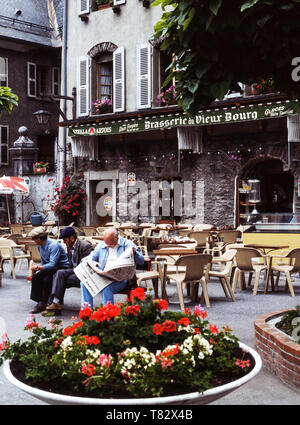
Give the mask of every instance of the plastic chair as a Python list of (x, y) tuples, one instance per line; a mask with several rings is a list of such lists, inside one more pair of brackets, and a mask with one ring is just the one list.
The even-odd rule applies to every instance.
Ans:
[(34, 243), (32, 244), (26, 244), (25, 247), (27, 253), (30, 254), (31, 258), (29, 264), (28, 277), (32, 277), (32, 272), (31, 267), (32, 269), (33, 264), (40, 264), (41, 262), (41, 258), (40, 253), (38, 249), (38, 246)]
[(98, 232), (96, 227), (92, 226), (81, 226), (81, 230), (83, 231), (85, 236), (95, 236), (99, 234), (99, 232)]
[(262, 271), (267, 270), (268, 267), (267, 264), (254, 264), (252, 261), (253, 258), (261, 258), (265, 257), (255, 248), (249, 248), (244, 247), (240, 248), (236, 248), (236, 253), (234, 258), (235, 264), (235, 270), (232, 289), (233, 293), (235, 292), (237, 281), (239, 281), (239, 286), (242, 291), (244, 284), (244, 273), (249, 271), (249, 275), (248, 286), (251, 282), (252, 274), (255, 273), (255, 279), (253, 291), (253, 295), (256, 295), (259, 283), (260, 275)]
[[(291, 279), (291, 274), (300, 272), (300, 248), (291, 249), (287, 254), (283, 255), (276, 255), (270, 256), (270, 260), (277, 257), (283, 259), (287, 260), (287, 262), (283, 261), (277, 263), (279, 264), (272, 265), (272, 262), (270, 265), (270, 275), (273, 288), (274, 286), (274, 272), (278, 272), (277, 273), (275, 284), (275, 287), (279, 287), (278, 286), (280, 275), (280, 273), (284, 273), (286, 278), (286, 285), (290, 289), (291, 296), (295, 296), (293, 286)], [(268, 287), (268, 283), (269, 279), (267, 279), (265, 287), (265, 293), (267, 293)]]
[(226, 297), (228, 297), (227, 289), (231, 297), (232, 301), (236, 301), (235, 300), (234, 294), (231, 286), (231, 282), (232, 272), (236, 250), (227, 250), (223, 255), (216, 258), (212, 258), (212, 264), (226, 265), (220, 270), (214, 270), (210, 269), (208, 275), (210, 277), (218, 277), (224, 291)]
[(28, 263), (28, 268), (30, 262), (31, 256), (28, 254), (24, 254), (26, 253), (19, 254), (16, 249), (22, 249), (22, 246), (18, 245), (12, 240), (10, 239), (0, 238), (0, 253), (1, 257), (0, 264), (0, 269), (3, 269), (3, 263), (6, 261), (10, 262), (11, 268), (11, 272), (13, 279), (16, 279), (15, 268), (16, 263), (18, 260), (27, 259)]
[(193, 231), (189, 233), (187, 235), (189, 238), (197, 241), (197, 245), (196, 248), (198, 249), (202, 249), (209, 248), (209, 243), (211, 239), (211, 233), (212, 232), (203, 230), (204, 231)]
[[(175, 281), (177, 286), (177, 290), (179, 298), (181, 310), (185, 311), (184, 310), (183, 286), (187, 284), (194, 284), (200, 282), (202, 287), (202, 291), (207, 307), (210, 307), (210, 304), (207, 289), (207, 277), (209, 269), (212, 256), (208, 254), (194, 254), (190, 255), (181, 256), (174, 264), (179, 267), (185, 267), (185, 271), (177, 273), (168, 273), (168, 269), (166, 273), (169, 279)], [(205, 266), (208, 268), (205, 271)]]
[(25, 233), (25, 230), (23, 224), (16, 223), (14, 224), (10, 224), (9, 226), (11, 234), (17, 234), (15, 233), (21, 234)]
[(140, 285), (144, 282), (146, 285), (146, 289), (148, 286), (148, 281), (152, 281), (152, 284), (154, 291), (155, 298), (159, 298), (158, 291), (158, 284), (159, 278), (162, 282), (162, 272), (160, 267), (160, 263), (157, 261), (153, 261), (151, 262), (152, 270), (136, 273), (137, 282), (137, 286), (142, 286)]

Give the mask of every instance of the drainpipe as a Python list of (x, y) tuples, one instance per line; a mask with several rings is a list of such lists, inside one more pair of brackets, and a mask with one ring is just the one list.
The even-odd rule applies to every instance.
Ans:
[(238, 203), (238, 176), (235, 176), (234, 181), (234, 228), (236, 228), (238, 223), (238, 207), (237, 209)]
[[(63, 63), (62, 70), (62, 95), (67, 97), (67, 34), (68, 26), (67, 28), (68, 20), (68, 16), (67, 12), (68, 6), (68, 0), (64, 0), (63, 26), (63, 32), (62, 65)], [(62, 161), (60, 161), (60, 186), (61, 186), (66, 173), (66, 150), (67, 142), (66, 144), (67, 134), (67, 128), (64, 126), (62, 130), (63, 132), (62, 156)], [(66, 101), (64, 98), (62, 101), (62, 110), (66, 116)]]

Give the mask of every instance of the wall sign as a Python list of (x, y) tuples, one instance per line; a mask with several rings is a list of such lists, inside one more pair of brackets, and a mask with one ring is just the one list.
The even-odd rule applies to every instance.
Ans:
[(199, 111), (199, 113), (193, 117), (188, 116), (183, 112), (139, 118), (127, 119), (116, 121), (105, 122), (79, 126), (69, 127), (68, 135), (71, 137), (82, 136), (97, 136), (102, 135), (125, 134), (147, 131), (168, 129), (180, 127), (198, 126), (202, 126), (243, 122), (282, 117), (297, 113), (299, 110), (299, 105), (297, 101), (281, 101), (277, 102), (236, 107), (220, 108)]
[(113, 205), (113, 201), (111, 197), (106, 197), (105, 199), (104, 197), (103, 205), (105, 209), (105, 210), (110, 211), (112, 209)]

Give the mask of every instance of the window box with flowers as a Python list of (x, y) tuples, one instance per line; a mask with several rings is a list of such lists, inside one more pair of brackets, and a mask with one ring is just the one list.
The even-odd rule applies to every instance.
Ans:
[(47, 173), (49, 165), (49, 163), (47, 162), (37, 162), (33, 164), (33, 170), (34, 174), (42, 174)]
[(274, 93), (274, 82), (272, 78), (268, 78), (266, 79), (261, 79), (259, 82), (251, 84), (251, 91), (252, 95), (258, 95), (263, 94)]
[(112, 2), (110, 1), (112, 0), (95, 0), (96, 4), (97, 4), (98, 10), (106, 9), (107, 8), (111, 7)]
[(102, 100), (98, 99), (94, 102), (93, 103), (94, 108), (96, 112), (96, 113), (101, 114), (111, 113), (112, 111), (112, 101), (108, 98), (103, 98)]
[(19, 340), (11, 344), (6, 334), (0, 340), (0, 364), (6, 359), (4, 370), (6, 377), (21, 389), (49, 403), (60, 404), (144, 404), (205, 404), (223, 396), (239, 387), (254, 377), (261, 369), (261, 360), (256, 351), (239, 342), (227, 326), (221, 329), (206, 320), (207, 312), (200, 306), (180, 312), (169, 311), (167, 302), (162, 299), (154, 299), (145, 293), (143, 288), (138, 287), (130, 292), (126, 303), (109, 304), (92, 309), (88, 306), (82, 306), (78, 319), (70, 325), (63, 327), (61, 322), (51, 317), (47, 327), (37, 323), (33, 315), (28, 318), (25, 328), (34, 335), (24, 342)]
[(174, 85), (171, 85), (170, 87), (165, 90), (160, 92), (157, 96), (154, 102), (157, 106), (166, 106), (175, 105), (177, 104), (176, 99), (176, 89)]
[(72, 222), (78, 222), (83, 208), (84, 202), (86, 199), (86, 194), (83, 188), (84, 182), (80, 180), (66, 176), (61, 187), (62, 188), (55, 188), (55, 193), (54, 197), (55, 201), (51, 206), (51, 210), (58, 216), (60, 225), (68, 225)]

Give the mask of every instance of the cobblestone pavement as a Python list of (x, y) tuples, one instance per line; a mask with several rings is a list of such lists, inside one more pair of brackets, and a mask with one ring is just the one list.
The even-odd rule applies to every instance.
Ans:
[[(208, 289), (211, 303), (211, 307), (207, 309), (209, 321), (218, 326), (229, 325), (235, 335), (244, 343), (254, 348), (254, 320), (259, 315), (277, 310), (293, 308), (300, 303), (300, 279), (297, 275), (294, 279), (295, 297), (291, 297), (288, 292), (284, 292), (282, 286), (274, 293), (264, 294), (261, 289), (256, 296), (252, 296), (251, 287), (243, 291), (235, 290), (236, 302), (226, 299), (220, 284), (217, 280), (209, 282)], [(27, 338), (29, 334), (24, 331), (24, 325), (31, 309), (35, 303), (30, 300), (30, 284), (26, 281), (27, 266), (24, 261), (20, 269), (16, 271), (17, 279), (12, 279), (10, 275), (10, 266), (5, 263), (2, 278), (2, 288), (0, 288), (0, 332), (4, 325), (9, 337), (13, 342), (19, 338)], [(300, 392), (281, 382), (279, 378), (262, 368), (258, 376), (237, 390), (213, 403), (211, 405), (299, 405), (300, 397)], [(0, 371), (0, 405), (41, 405), (46, 404), (17, 389), (6, 380), (1, 366)], [(71, 324), (73, 316), (78, 315), (80, 304), (80, 290), (76, 288), (71, 288), (66, 291), (64, 308), (61, 317), (64, 325)], [(173, 310), (179, 310), (179, 304), (173, 303), (172, 298), (176, 301), (174, 295), (174, 287), (170, 284), (167, 289), (170, 296), (169, 308)], [(48, 319), (36, 314), (37, 321), (42, 324), (46, 324)], [(101, 300), (100, 295), (95, 298), (95, 305), (99, 304)], [(190, 303), (186, 307), (193, 307), (194, 304)], [(125, 299), (120, 294), (117, 299)]]

